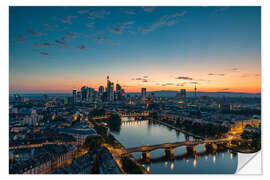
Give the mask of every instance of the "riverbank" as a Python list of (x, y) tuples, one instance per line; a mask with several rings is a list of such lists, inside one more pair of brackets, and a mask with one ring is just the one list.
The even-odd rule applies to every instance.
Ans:
[[(166, 126), (174, 129), (178, 131), (180, 131), (185, 134), (192, 136), (196, 138), (204, 140), (204, 138), (200, 136), (194, 134), (186, 131), (186, 130), (181, 129), (174, 126), (165, 122), (159, 120), (153, 119), (150, 120), (155, 121)], [(259, 151), (257, 151), (246, 149), (242, 149), (235, 147), (228, 146), (226, 145), (222, 145), (226, 148), (235, 152), (240, 153), (255, 153)]]
[[(95, 130), (100, 130), (101, 132), (96, 131), (102, 136), (105, 141), (106, 142), (102, 145), (107, 148), (107, 149), (110, 153), (112, 157), (123, 174), (133, 174), (131, 169), (128, 173), (127, 170), (130, 167), (124, 167), (122, 162), (123, 162), (122, 156), (121, 155), (122, 153), (121, 152), (126, 150), (126, 149), (111, 133), (110, 131), (109, 133), (107, 132), (105, 133), (103, 128), (104, 128), (102, 124), (99, 124), (95, 122), (92, 122), (93, 125)], [(134, 174), (148, 174), (148, 173), (142, 165), (137, 162), (135, 158), (131, 155), (127, 156), (126, 156), (133, 165), (132, 169), (136, 169), (136, 171), (134, 171)]]

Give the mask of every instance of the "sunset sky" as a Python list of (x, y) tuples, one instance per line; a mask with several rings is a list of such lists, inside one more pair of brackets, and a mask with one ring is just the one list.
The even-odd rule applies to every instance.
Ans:
[(261, 26), (260, 7), (10, 7), (9, 46), (9, 81), (10, 92), (28, 93), (39, 92), (45, 93), (62, 92), (71, 92), (73, 88), (79, 88), (84, 85), (97, 89), (101, 85), (106, 86), (106, 75), (110, 76), (111, 81), (118, 83), (128, 92), (138, 92), (142, 87), (146, 87), (147, 91), (187, 89), (187, 91), (193, 90), (196, 83), (199, 91), (216, 92), (240, 92), (259, 93), (261, 89)]

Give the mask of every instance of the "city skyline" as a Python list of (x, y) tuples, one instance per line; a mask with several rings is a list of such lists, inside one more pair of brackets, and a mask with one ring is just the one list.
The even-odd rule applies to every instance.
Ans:
[(199, 92), (234, 92), (261, 93), (261, 40), (260, 7), (10, 7), (10, 41), (9, 50), (10, 54), (9, 73), (10, 92), (28, 93), (37, 92), (51, 93), (56, 92), (71, 93), (73, 88), (79, 89), (85, 85), (97, 90), (100, 85), (106, 86), (106, 76), (109, 75), (112, 82), (121, 84), (123, 89), (127, 92), (140, 92), (143, 87), (148, 91), (171, 90), (178, 91), (182, 88), (192, 92), (196, 83)]

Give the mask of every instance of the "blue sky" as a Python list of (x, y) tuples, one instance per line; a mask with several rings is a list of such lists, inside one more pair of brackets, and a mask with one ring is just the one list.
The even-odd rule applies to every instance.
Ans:
[[(174, 79), (179, 76), (191, 76), (195, 79), (205, 75), (205, 82), (210, 80), (206, 77), (211, 73), (219, 73), (228, 74), (236, 67), (239, 71), (239, 77), (252, 72), (254, 76), (260, 74), (261, 36), (260, 7), (10, 7), (10, 87), (10, 91), (35, 92), (43, 91), (58, 92), (67, 91), (85, 84), (96, 88), (98, 83), (104, 83), (107, 73), (112, 77), (114, 81), (119, 81), (132, 91), (136, 87), (144, 86), (154, 89), (162, 89), (156, 84), (173, 84), (169, 89), (178, 88)], [(143, 82), (133, 81), (142, 76), (148, 76), (148, 80)], [(222, 87), (216, 84), (203, 84), (206, 91), (208, 87)], [(251, 82), (254, 91), (256, 80)]]

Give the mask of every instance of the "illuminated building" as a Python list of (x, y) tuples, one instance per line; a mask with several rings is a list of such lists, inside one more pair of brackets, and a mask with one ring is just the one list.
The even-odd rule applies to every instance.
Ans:
[(186, 97), (186, 89), (181, 89), (180, 92), (180, 98), (185, 99)]
[(87, 95), (87, 89), (89, 89), (85, 86), (84, 85), (81, 89), (81, 99), (82, 101), (86, 101)]
[(141, 91), (141, 97), (144, 102), (146, 99), (146, 88), (142, 88)]
[(106, 90), (107, 96), (107, 101), (114, 101), (114, 83), (109, 80), (109, 76), (107, 76), (107, 86)]
[(194, 93), (195, 91), (195, 98), (197, 95), (197, 88), (195, 83)]
[(76, 98), (77, 92), (76, 94), (76, 89), (73, 89), (73, 104), (77, 103), (76, 102)]

